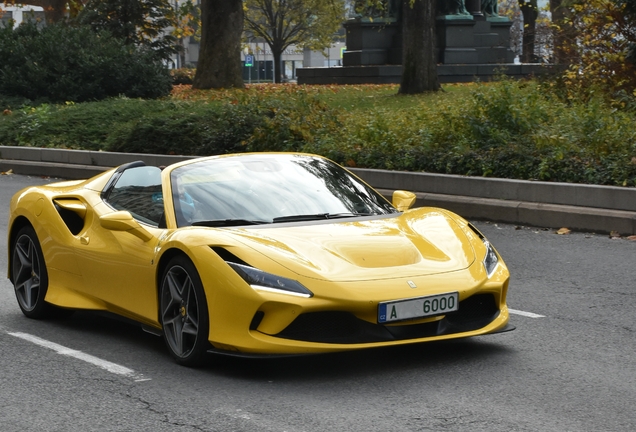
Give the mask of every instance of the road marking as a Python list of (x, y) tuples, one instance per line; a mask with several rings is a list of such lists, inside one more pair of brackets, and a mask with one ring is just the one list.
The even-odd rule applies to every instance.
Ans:
[(546, 316), (538, 314), (535, 313), (522, 311), (508, 308), (509, 313), (523, 316), (531, 318), (542, 318)]
[(81, 360), (99, 367), (107, 371), (115, 374), (133, 378), (136, 382), (149, 381), (149, 378), (144, 378), (143, 375), (135, 373), (135, 371), (115, 363), (110, 362), (80, 351), (72, 349), (38, 337), (26, 333), (18, 332), (6, 332), (10, 335), (30, 342), (42, 347), (50, 349), (60, 354)]

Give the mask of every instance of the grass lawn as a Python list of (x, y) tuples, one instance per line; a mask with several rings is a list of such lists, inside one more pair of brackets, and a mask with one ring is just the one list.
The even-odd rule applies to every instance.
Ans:
[(244, 90), (194, 90), (188, 85), (175, 86), (171, 97), (176, 100), (204, 101), (208, 102), (217, 101), (229, 101), (250, 95), (258, 95), (272, 97), (279, 97), (292, 96), (300, 92), (311, 95), (331, 108), (346, 111), (364, 111), (377, 108), (392, 110), (400, 110), (416, 108), (423, 104), (434, 104), (443, 99), (450, 103), (458, 97), (465, 97), (480, 84), (472, 83), (465, 84), (450, 84), (442, 86), (441, 92), (418, 95), (398, 95), (399, 86), (391, 84), (383, 85), (324, 85), (300, 86), (293, 84), (248, 84)]

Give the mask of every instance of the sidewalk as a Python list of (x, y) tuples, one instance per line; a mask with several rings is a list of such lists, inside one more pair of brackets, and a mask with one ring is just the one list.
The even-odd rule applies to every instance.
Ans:
[[(636, 188), (632, 188), (487, 178), (425, 173), (418, 173), (365, 169), (350, 169), (358, 176), (387, 196), (397, 189), (409, 190), (417, 194), (417, 206), (433, 206), (446, 208), (470, 219), (481, 219), (523, 225), (557, 228), (566, 227), (573, 230), (607, 233), (615, 231), (623, 235), (636, 235)], [(17, 174), (77, 179), (88, 178), (105, 170), (131, 161), (142, 160), (150, 165), (166, 165), (192, 158), (188, 156), (171, 156), (20, 147), (0, 146), (0, 171), (4, 172), (10, 169)]]

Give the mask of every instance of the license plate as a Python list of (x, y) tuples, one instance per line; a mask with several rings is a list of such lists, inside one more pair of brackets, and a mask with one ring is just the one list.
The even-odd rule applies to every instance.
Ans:
[(443, 314), (458, 310), (458, 292), (442, 294), (415, 298), (383, 302), (379, 304), (378, 313), (378, 323), (384, 323)]

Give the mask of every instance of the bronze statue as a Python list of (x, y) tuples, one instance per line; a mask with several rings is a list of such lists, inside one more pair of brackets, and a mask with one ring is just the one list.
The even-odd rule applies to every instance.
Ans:
[(482, 11), (486, 17), (498, 17), (498, 1), (496, 0), (482, 0)]
[(445, 15), (472, 16), (466, 9), (464, 0), (438, 0), (438, 9), (440, 14)]

